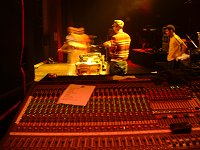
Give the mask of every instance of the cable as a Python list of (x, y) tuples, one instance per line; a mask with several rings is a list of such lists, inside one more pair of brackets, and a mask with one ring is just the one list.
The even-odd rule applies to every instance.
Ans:
[(21, 12), (22, 20), (21, 19), (22, 23), (21, 21), (22, 25), (21, 27), (22, 31), (22, 40), (21, 38), (22, 42), (21, 40), (22, 44), (21, 42), (22, 46), (20, 60), (20, 68), (22, 73), (23, 81), (23, 87), (24, 97), (26, 94), (26, 75), (22, 65), (23, 65), (23, 60), (24, 48), (25, 42), (24, 38), (25, 34), (24, 29), (24, 0), (21, 0), (21, 10), (22, 14)]

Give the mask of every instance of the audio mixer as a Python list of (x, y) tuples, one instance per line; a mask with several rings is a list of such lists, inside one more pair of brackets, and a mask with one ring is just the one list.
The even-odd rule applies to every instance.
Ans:
[[(71, 77), (57, 77), (57, 79), (51, 79), (39, 82), (34, 85), (22, 105), (19, 112), (10, 127), (9, 131), (1, 143), (1, 149), (18, 149), (22, 150), (41, 149), (54, 149), (77, 150), (75, 149), (88, 150), (96, 149), (103, 150), (135, 150), (164, 149), (200, 149), (200, 80), (190, 82), (181, 84), (171, 84), (164, 80), (156, 84), (151, 78), (141, 78), (119, 81), (112, 81), (110, 76), (90, 76), (81, 78)], [(86, 106), (82, 106), (66, 104), (58, 104), (57, 102), (59, 97), (67, 87), (70, 84), (75, 82), (80, 84), (95, 85), (95, 88)]]

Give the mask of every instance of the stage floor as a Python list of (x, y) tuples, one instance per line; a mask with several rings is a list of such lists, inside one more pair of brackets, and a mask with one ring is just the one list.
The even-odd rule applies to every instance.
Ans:
[[(35, 79), (34, 79), (36, 82), (39, 81), (45, 77), (48, 73), (55, 74), (58, 76), (76, 76), (76, 75), (72, 70), (74, 65), (67, 63), (57, 63), (47, 64), (41, 63), (41, 64), (37, 66), (35, 64)], [(136, 75), (143, 74), (147, 74), (153, 72), (157, 71), (156, 70), (151, 68), (147, 68), (137, 64), (132, 63), (132, 61), (130, 60), (128, 60), (128, 74)]]

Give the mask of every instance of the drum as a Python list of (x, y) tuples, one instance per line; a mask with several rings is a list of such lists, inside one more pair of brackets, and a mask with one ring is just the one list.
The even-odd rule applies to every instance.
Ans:
[(90, 52), (92, 53), (86, 53), (79, 56), (80, 58), (80, 62), (96, 62), (96, 63), (100, 62), (101, 58), (101, 53), (97, 52), (92, 52), (94, 53)]

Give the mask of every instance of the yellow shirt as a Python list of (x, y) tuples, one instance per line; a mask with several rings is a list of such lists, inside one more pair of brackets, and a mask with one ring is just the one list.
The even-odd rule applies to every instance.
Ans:
[[(186, 46), (184, 42), (182, 40), (178, 35), (174, 34), (171, 38), (170, 36), (169, 49), (167, 59), (169, 61), (175, 60), (176, 58), (180, 56), (185, 52)], [(185, 46), (182, 46), (183, 45)]]

